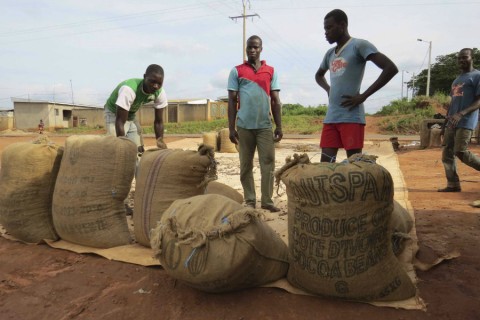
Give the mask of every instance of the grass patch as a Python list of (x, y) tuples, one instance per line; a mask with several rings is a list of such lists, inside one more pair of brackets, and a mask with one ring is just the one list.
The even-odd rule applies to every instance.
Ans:
[(106, 130), (101, 126), (97, 126), (93, 127), (89, 126), (79, 126), (81, 127), (63, 128), (55, 128), (54, 132), (60, 134), (91, 134), (106, 133)]
[[(205, 132), (220, 131), (221, 129), (228, 128), (228, 119), (217, 119), (219, 120), (205, 121), (197, 121), (177, 123), (167, 123), (164, 125), (165, 129), (165, 134), (200, 134)], [(323, 125), (322, 122), (323, 117), (302, 115), (298, 116), (282, 116), (282, 130), (284, 134), (313, 134), (321, 131)], [(154, 134), (153, 127), (147, 127), (143, 126), (143, 132), (147, 134)]]

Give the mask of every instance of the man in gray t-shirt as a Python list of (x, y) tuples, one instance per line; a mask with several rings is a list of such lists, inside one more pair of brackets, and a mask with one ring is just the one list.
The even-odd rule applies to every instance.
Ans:
[[(315, 76), (316, 82), (329, 94), (329, 104), (323, 127), (320, 146), (322, 150), (321, 162), (335, 162), (337, 153), (339, 148), (345, 148), (348, 157), (356, 153), (362, 153), (364, 138), (365, 114), (363, 102), (386, 84), (398, 73), (398, 69), (390, 59), (378, 51), (375, 46), (366, 40), (351, 38), (348, 31), (348, 18), (343, 10), (335, 9), (326, 15), (324, 21), (325, 37), (330, 44), (336, 42), (337, 46), (328, 50)], [(361, 94), (360, 89), (367, 60), (371, 61), (382, 70), (377, 80)], [(326, 82), (325, 75), (330, 70), (330, 85)]]

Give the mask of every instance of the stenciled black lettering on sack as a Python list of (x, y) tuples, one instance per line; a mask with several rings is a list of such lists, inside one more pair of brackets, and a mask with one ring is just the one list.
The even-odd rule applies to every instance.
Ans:
[(82, 235), (86, 235), (97, 232), (107, 230), (108, 228), (107, 222), (103, 219), (99, 219), (94, 221), (81, 223), (73, 224), (66, 222), (57, 222), (56, 226), (57, 226), (59, 230), (63, 230), (63, 232), (74, 234)]
[(76, 145), (74, 145), (70, 148), (69, 152), (68, 157), (71, 165), (75, 165), (78, 161), (80, 157), (80, 147)]
[(294, 213), (292, 235), (292, 250), (294, 263), (302, 270), (326, 278), (348, 278), (365, 272), (370, 268), (376, 265), (386, 257), (388, 248), (388, 221), (389, 215), (388, 206), (374, 210), (373, 214), (364, 213), (357, 216), (353, 216), (337, 219), (325, 216), (316, 216), (308, 213), (297, 207)]
[(399, 277), (395, 277), (393, 281), (389, 283), (386, 287), (383, 288), (379, 295), (379, 298), (383, 298), (389, 295), (390, 295), (399, 288), (402, 284), (402, 282)]
[[(391, 177), (386, 170), (382, 170), (375, 175), (370, 172), (353, 171), (345, 173), (337, 173), (314, 176), (306, 178), (302, 178), (297, 181), (289, 181), (288, 186), (294, 198), (298, 200), (301, 206), (309, 205), (313, 206), (330, 205), (336, 203), (342, 204), (348, 201), (352, 202), (357, 201), (369, 201), (367, 200), (383, 201), (391, 199), (393, 187)], [(383, 184), (378, 184), (380, 180)]]
[(95, 176), (74, 176), (62, 175), (57, 178), (57, 184), (70, 185), (76, 185), (80, 184), (81, 185), (89, 183), (93, 184), (94, 182), (95, 184)]
[(162, 248), (162, 253), (165, 266), (172, 270), (176, 270), (178, 267), (180, 263), (182, 252), (181, 247), (176, 245), (177, 244), (177, 240), (175, 239), (171, 239), (173, 240), (168, 241), (164, 248)]
[(52, 204), (52, 208), (54, 213), (61, 216), (72, 216), (89, 215), (99, 216), (103, 212), (109, 209), (109, 204), (87, 204), (80, 206), (68, 205), (68, 206)]

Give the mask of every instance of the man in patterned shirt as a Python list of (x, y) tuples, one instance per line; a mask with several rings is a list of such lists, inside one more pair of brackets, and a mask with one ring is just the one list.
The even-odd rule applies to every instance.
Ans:
[[(255, 208), (256, 204), (256, 194), (253, 173), (253, 160), (257, 148), (261, 174), (261, 208), (275, 213), (281, 210), (274, 206), (272, 198), (274, 180), (273, 175), (275, 164), (275, 153), (274, 142), (282, 140), (283, 135), (281, 125), (281, 104), (279, 96), (280, 89), (274, 68), (259, 59), (262, 48), (262, 41), (260, 37), (253, 35), (247, 41), (246, 53), (249, 60), (231, 69), (228, 81), (228, 90), (229, 102), (228, 106), (229, 134), (231, 142), (239, 145), (240, 168), (240, 178), (244, 192), (245, 201), (247, 206)], [(272, 116), (276, 127), (272, 133)]]

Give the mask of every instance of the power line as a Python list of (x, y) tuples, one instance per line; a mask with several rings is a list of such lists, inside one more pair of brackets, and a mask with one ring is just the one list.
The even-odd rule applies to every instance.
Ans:
[[(414, 3), (410, 4), (406, 3), (386, 4), (382, 3), (383, 4), (366, 4), (352, 5), (346, 4), (344, 5), (337, 2), (337, 6), (344, 8), (358, 8), (358, 7), (362, 8), (383, 7), (408, 7), (413, 6), (411, 7), (424, 6), (433, 6), (456, 5), (454, 6), (463, 5), (476, 5), (480, 4), (480, 1), (475, 1), (473, 2), (456, 2), (440, 3), (436, 2), (428, 3)], [(269, 5), (269, 10), (294, 10), (317, 9), (328, 9), (332, 7), (331, 5), (327, 6), (314, 6), (292, 7), (270, 7)]]
[(238, 18), (242, 18), (243, 20), (243, 61), (247, 60), (246, 59), (246, 18), (249, 17), (259, 17), (259, 15), (255, 13), (255, 14), (246, 15), (246, 3), (250, 4), (250, 1), (248, 0), (242, 0), (243, 8), (243, 14), (239, 16), (228, 17), (231, 19), (236, 21)]
[[(52, 25), (43, 27), (38, 27), (20, 30), (4, 32), (0, 32), (0, 37), (12, 36), (16, 36), (24, 34), (35, 33), (54, 30), (63, 29), (70, 29), (73, 27), (77, 27), (102, 23), (117, 21), (123, 21), (127, 20), (132, 19), (142, 18), (150, 16), (161, 15), (163, 16), (167, 13), (173, 13), (179, 11), (185, 12), (185, 10), (192, 10), (201, 9), (205, 6), (201, 5), (193, 5), (178, 7), (169, 8), (160, 10), (141, 12), (131, 14), (114, 16), (112, 17), (95, 19), (91, 19), (80, 21), (63, 24)], [(222, 1), (211, 1), (203, 4), (220, 3)]]
[[(2, 44), (15, 44), (24, 42), (28, 42), (48, 39), (73, 36), (92, 33), (109, 31), (128, 28), (135, 28), (147, 25), (170, 22), (180, 21), (184, 21), (186, 19), (182, 17), (180, 18), (176, 18), (168, 20), (155, 21), (151, 22), (139, 23), (139, 24), (114, 27), (101, 29), (98, 29), (87, 31), (68, 33), (53, 36), (37, 37), (33, 39), (27, 39), (9, 42), (5, 42)], [(220, 14), (212, 14), (210, 15), (205, 15), (190, 17), (191, 20), (196, 19), (202, 19), (206, 17), (218, 16)]]

